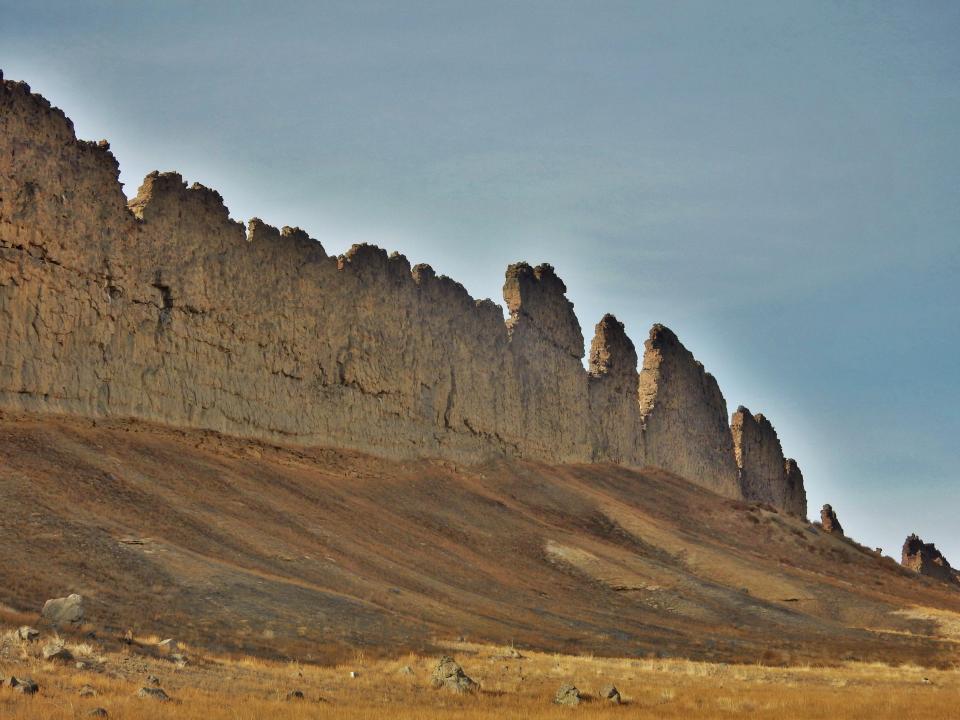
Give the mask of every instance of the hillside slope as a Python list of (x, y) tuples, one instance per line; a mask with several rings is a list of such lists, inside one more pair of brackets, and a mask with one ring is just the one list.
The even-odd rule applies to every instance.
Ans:
[(342, 451), (287, 448), (196, 431), (184, 432), (143, 423), (0, 414), (0, 578), (0, 601), (9, 611), (35, 612), (47, 598), (77, 591), (88, 599), (88, 619), (97, 632), (156, 633), (213, 648), (319, 660), (360, 647), (380, 652), (430, 649), (437, 639), (460, 638), (542, 649), (628, 656), (674, 656), (733, 661), (797, 662), (857, 659), (938, 663), (955, 660), (959, 641), (931, 618), (960, 618), (960, 591), (900, 569), (896, 563), (786, 515), (722, 497), (665, 473), (598, 464), (555, 466), (513, 460), (465, 467), (439, 461), (393, 461)]

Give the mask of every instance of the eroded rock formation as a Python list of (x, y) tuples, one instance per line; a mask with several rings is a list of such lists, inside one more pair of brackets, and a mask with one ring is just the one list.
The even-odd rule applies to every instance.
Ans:
[(647, 341), (639, 383), (639, 398), (644, 429), (645, 457), (649, 464), (666, 469), (729, 497), (741, 497), (730, 429), (727, 423), (727, 409), (725, 400), (716, 381), (681, 343), (674, 333), (658, 323), (651, 330)]
[(906, 567), (920, 574), (949, 582), (956, 582), (956, 574), (949, 563), (933, 543), (925, 543), (915, 534), (911, 534), (905, 541), (902, 550), (901, 564)]
[(639, 375), (636, 351), (617, 319), (606, 315), (597, 326), (587, 371), (583, 366), (583, 337), (563, 283), (550, 265), (514, 264), (507, 269), (504, 296), (510, 319), (490, 300), (473, 300), (462, 286), (422, 264), (412, 268), (404, 256), (362, 244), (335, 258), (298, 228), (277, 229), (255, 217), (246, 226), (231, 219), (219, 193), (173, 173), (151, 172), (128, 204), (118, 180), (118, 165), (107, 144), (77, 141), (70, 120), (22, 83), (0, 82), (0, 406), (7, 409), (132, 418), (297, 444), (342, 446), (393, 457), (433, 456), (468, 462), (503, 455), (556, 462), (608, 462), (658, 466), (732, 498), (742, 494), (724, 399), (715, 380), (669, 330), (659, 324), (651, 330)]
[(807, 507), (802, 475), (796, 461), (784, 458), (780, 441), (772, 424), (761, 414), (754, 415), (746, 408), (740, 405), (731, 418), (731, 426), (740, 490), (744, 499), (754, 502), (770, 504), (800, 517), (806, 517)]
[(825, 532), (844, 536), (844, 532), (835, 512), (830, 504), (824, 504), (821, 510), (821, 523)]

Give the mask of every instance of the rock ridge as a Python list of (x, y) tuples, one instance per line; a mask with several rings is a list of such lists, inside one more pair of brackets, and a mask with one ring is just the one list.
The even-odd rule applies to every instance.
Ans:
[[(152, 171), (128, 202), (119, 183), (119, 166), (107, 143), (78, 141), (69, 118), (23, 83), (0, 81), (0, 398), (1, 408), (94, 417), (126, 417), (294, 444), (339, 446), (394, 458), (435, 457), (472, 463), (503, 455), (553, 462), (607, 462), (660, 467), (728, 497), (744, 497), (734, 440), (720, 386), (668, 328), (655, 324), (646, 342), (640, 371), (636, 349), (617, 318), (606, 314), (596, 326), (587, 369), (583, 368), (584, 338), (562, 280), (551, 265), (520, 262), (508, 266), (502, 295), (510, 318), (491, 300), (474, 300), (460, 283), (373, 245), (357, 245), (335, 258), (300, 228), (276, 228), (255, 217), (245, 225), (232, 219), (220, 193), (171, 172)], [(749, 475), (773, 483), (775, 463), (786, 478), (767, 501), (794, 507), (789, 483), (803, 485), (799, 469), (784, 458), (773, 428), (770, 438), (761, 433), (763, 463), (748, 465)]]

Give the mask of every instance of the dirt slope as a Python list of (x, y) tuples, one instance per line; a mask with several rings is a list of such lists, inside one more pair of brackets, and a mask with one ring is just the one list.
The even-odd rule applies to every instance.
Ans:
[(960, 645), (949, 629), (960, 610), (960, 591), (902, 570), (894, 562), (783, 514), (723, 498), (669, 475), (602, 465), (562, 466), (512, 462), (460, 468), (446, 462), (394, 462), (342, 451), (290, 449), (194, 431), (185, 432), (139, 423), (101, 422), (0, 414), (0, 601), (9, 611), (34, 612), (46, 598), (77, 591), (88, 598), (88, 618), (98, 633), (135, 629), (214, 648), (318, 660), (364, 647), (368, 653), (430, 649), (437, 639), (460, 638), (541, 649), (625, 656), (673, 656), (734, 661), (797, 662), (854, 659), (940, 663), (955, 660)]

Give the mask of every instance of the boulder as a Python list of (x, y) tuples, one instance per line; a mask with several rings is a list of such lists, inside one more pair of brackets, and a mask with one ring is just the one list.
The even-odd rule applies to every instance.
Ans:
[(821, 510), (821, 521), (824, 532), (843, 536), (844, 532), (835, 512), (830, 504), (825, 504)]
[(462, 668), (455, 660), (448, 656), (442, 656), (432, 675), (432, 684), (434, 688), (444, 688), (459, 693), (476, 692), (480, 686), (474, 680), (467, 676)]
[(32, 642), (38, 639), (40, 634), (39, 631), (29, 626), (21, 626), (16, 630), (14, 634), (17, 639), (27, 642)]
[(304, 700), (305, 697), (303, 691), (296, 689), (288, 692), (285, 699), (288, 701), (293, 701)]
[(11, 688), (17, 692), (27, 695), (32, 695), (37, 693), (39, 689), (38, 684), (33, 680), (29, 678), (23, 678), (11, 677), (9, 683)]
[(165, 692), (162, 688), (156, 687), (141, 687), (136, 694), (137, 697), (143, 699), (151, 699), (163, 702), (169, 701), (170, 697)]
[(42, 609), (42, 617), (55, 626), (61, 627), (82, 622), (84, 616), (83, 597), (77, 594), (72, 594), (66, 597), (47, 600)]
[(109, 713), (106, 709), (101, 707), (97, 707), (89, 711), (86, 715), (89, 717), (98, 717), (103, 718), (108, 717)]
[(554, 702), (555, 704), (567, 706), (577, 706), (585, 699), (577, 688), (571, 684), (563, 684), (558, 690), (555, 695)]
[(604, 687), (600, 692), (600, 698), (609, 702), (612, 704), (621, 704), (622, 700), (621, 696), (617, 688), (612, 684)]
[(42, 650), (42, 655), (45, 660), (53, 662), (69, 662), (73, 661), (73, 655), (66, 647), (62, 641), (54, 640), (47, 643)]

